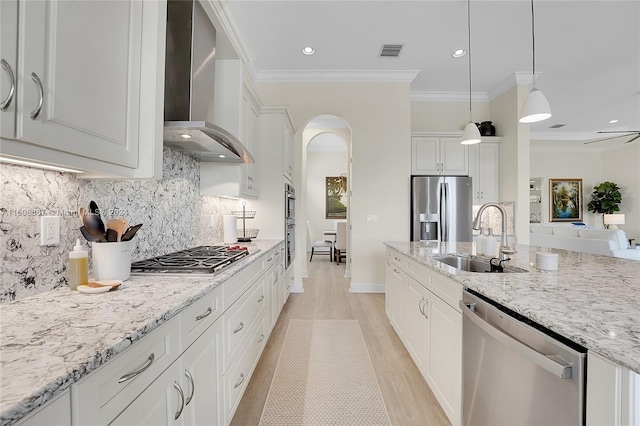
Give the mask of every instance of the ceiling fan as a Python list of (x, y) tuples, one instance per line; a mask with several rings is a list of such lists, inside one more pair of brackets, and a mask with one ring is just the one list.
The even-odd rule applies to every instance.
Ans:
[(614, 133), (621, 133), (618, 135), (594, 140), (590, 141), (584, 142), (584, 144), (588, 144), (605, 141), (607, 140), (619, 138), (627, 136), (633, 136), (632, 138), (623, 143), (627, 144), (634, 141), (640, 138), (640, 131), (600, 131), (596, 133), (604, 134), (609, 133), (609, 134)]

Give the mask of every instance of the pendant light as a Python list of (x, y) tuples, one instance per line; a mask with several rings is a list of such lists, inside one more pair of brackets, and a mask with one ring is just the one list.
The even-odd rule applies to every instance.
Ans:
[(537, 89), (535, 85), (536, 81), (535, 66), (535, 32), (534, 9), (533, 0), (531, 0), (532, 45), (532, 73), (533, 87), (522, 107), (519, 121), (522, 123), (532, 123), (546, 120), (552, 116), (550, 105), (543, 93)]
[(471, 45), (471, 37), (470, 14), (470, 0), (467, 0), (467, 12), (468, 34), (468, 56), (469, 78), (469, 122), (464, 129), (462, 137), (461, 144), (466, 145), (476, 144), (481, 142), (481, 137), (477, 126), (472, 120), (472, 111), (471, 102), (472, 90)]

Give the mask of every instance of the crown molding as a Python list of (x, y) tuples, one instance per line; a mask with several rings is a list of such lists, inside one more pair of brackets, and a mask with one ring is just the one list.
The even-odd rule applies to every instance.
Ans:
[[(253, 53), (238, 27), (234, 18), (227, 11), (227, 1), (206, 0), (201, 2), (204, 5), (208, 5), (213, 12), (222, 27), (222, 31), (225, 33), (236, 52), (244, 64), (249, 64), (253, 62), (255, 57)], [(217, 32), (221, 30), (216, 27)]]
[[(469, 102), (469, 92), (441, 92), (419, 91), (412, 91), (410, 95), (411, 101), (422, 102)], [(489, 98), (485, 92), (472, 92), (471, 97), (472, 102), (489, 102)]]
[(329, 70), (325, 71), (317, 70), (283, 71), (273, 70), (271, 71), (258, 71), (256, 77), (256, 82), (268, 83), (283, 82), (396, 82), (409, 83), (413, 81), (420, 71), (418, 70), (409, 70), (405, 71), (397, 70), (378, 70), (374, 71), (366, 70)]

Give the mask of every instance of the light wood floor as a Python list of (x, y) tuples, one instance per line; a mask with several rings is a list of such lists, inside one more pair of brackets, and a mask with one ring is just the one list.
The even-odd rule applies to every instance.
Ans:
[(280, 315), (250, 382), (232, 421), (231, 425), (258, 425), (279, 356), (290, 319), (358, 319), (383, 395), (393, 425), (451, 425), (437, 402), (433, 394), (390, 324), (384, 310), (384, 294), (349, 294), (349, 281), (344, 278), (344, 265), (338, 266), (323, 257), (319, 257), (308, 266), (309, 278), (303, 280), (304, 294), (291, 294)]

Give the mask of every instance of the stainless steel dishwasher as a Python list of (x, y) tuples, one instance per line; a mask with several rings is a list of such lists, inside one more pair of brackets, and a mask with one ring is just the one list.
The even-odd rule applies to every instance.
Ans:
[(473, 292), (465, 291), (460, 305), (463, 313), (463, 425), (564, 425), (585, 425), (585, 365), (586, 349), (527, 319)]

